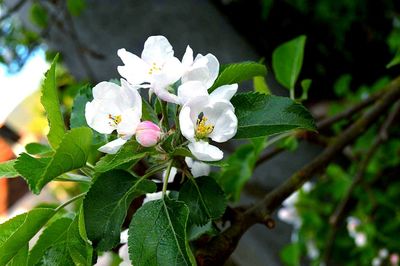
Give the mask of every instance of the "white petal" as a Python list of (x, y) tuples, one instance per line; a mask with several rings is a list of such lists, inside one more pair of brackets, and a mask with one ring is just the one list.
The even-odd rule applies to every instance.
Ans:
[(192, 153), (198, 160), (205, 161), (217, 161), (222, 159), (223, 157), (223, 153), (220, 149), (215, 146), (211, 145), (207, 142), (201, 141), (197, 142), (193, 142), (188, 145), (188, 147)]
[(194, 177), (207, 176), (209, 175), (211, 167), (206, 163), (201, 162), (193, 159), (189, 157), (185, 157), (185, 161), (188, 166), (191, 170), (191, 172)]
[[(170, 174), (168, 179), (168, 183), (172, 183), (173, 182), (175, 177), (177, 173), (177, 168), (173, 167), (172, 167), (170, 171)], [(164, 171), (162, 176), (163, 180), (164, 183), (166, 177), (167, 171)]]
[[(143, 201), (143, 205), (148, 202), (151, 201), (158, 200), (162, 198), (162, 191), (158, 192), (152, 193), (147, 193), (146, 196)], [(166, 191), (167, 196), (169, 193), (169, 191)]]
[(193, 63), (193, 51), (189, 45), (188, 45), (186, 49), (185, 53), (182, 59), (182, 64), (186, 67), (188, 67), (192, 65)]
[(219, 62), (215, 56), (211, 54), (208, 54), (205, 56), (208, 60), (207, 66), (209, 70), (209, 79), (208, 84), (205, 85), (209, 88), (213, 85), (215, 81), (218, 76), (219, 72), (219, 66), (220, 68)]
[(236, 116), (233, 111), (229, 109), (225, 109), (225, 111), (221, 112), (219, 117), (214, 125), (214, 129), (209, 136), (211, 139), (217, 142), (225, 142), (230, 139), (236, 135), (238, 125), (238, 121)]
[(100, 101), (94, 101), (86, 103), (85, 112), (85, 116), (87, 124), (96, 131), (102, 134), (110, 134), (114, 131), (114, 127), (110, 125), (109, 120), (107, 114), (105, 114), (101, 112), (99, 112), (99, 110), (101, 103)]
[(172, 85), (173, 84), (180, 79), (183, 73), (184, 69), (184, 68), (181, 62), (175, 57), (171, 57), (166, 60), (162, 68), (161, 72), (163, 73), (168, 85)]
[(120, 148), (127, 142), (127, 140), (120, 138), (118, 138), (106, 144), (98, 149), (100, 151), (104, 153), (113, 154), (117, 153)]
[(180, 99), (180, 104), (184, 105), (187, 102), (191, 99), (200, 96), (207, 96), (208, 94), (207, 89), (201, 82), (197, 81), (190, 81), (185, 83), (184, 83), (178, 87), (178, 92), (177, 90), (179, 101)]
[(164, 101), (173, 103), (178, 104), (180, 103), (178, 96), (174, 94), (169, 92), (167, 89), (167, 87), (161, 86), (156, 86), (152, 88), (152, 90), (157, 96), (159, 98)]
[(125, 229), (125, 230), (121, 232), (120, 237), (120, 243), (124, 244), (128, 242), (128, 229)]
[(118, 253), (119, 257), (123, 260), (122, 261), (119, 265), (120, 266), (130, 266), (131, 264), (129, 257), (129, 251), (128, 244), (125, 244), (121, 246)]
[(203, 83), (206, 88), (208, 88), (211, 86), (208, 86), (210, 78), (208, 69), (205, 65), (204, 67), (198, 67), (192, 68), (188, 71), (182, 76), (182, 83), (186, 83), (192, 81), (198, 81)]
[(131, 109), (126, 109), (121, 115), (121, 121), (117, 126), (117, 130), (118, 134), (125, 135), (131, 135), (135, 134), (137, 126), (140, 122), (140, 113), (135, 112), (135, 110)]
[(125, 65), (123, 66), (118, 66), (117, 70), (121, 76), (128, 80), (131, 84), (135, 85), (140, 84), (144, 82), (150, 82), (151, 78), (148, 73), (150, 66), (139, 57), (129, 52), (124, 49), (119, 49), (117, 53)]
[(121, 96), (119, 100), (121, 104), (123, 104), (126, 108), (133, 109), (133, 110), (141, 119), (142, 111), (142, 100), (140, 95), (137, 89), (136, 89), (131, 85), (125, 81), (126, 80), (121, 79), (121, 85), (122, 91)]
[(213, 100), (225, 100), (230, 101), (231, 99), (237, 91), (238, 87), (238, 84), (234, 83), (236, 84), (226, 85), (224, 85), (219, 87), (213, 91), (210, 95)]
[(179, 117), (180, 129), (183, 136), (187, 139), (191, 141), (194, 140), (195, 132), (195, 122), (192, 120), (191, 115), (191, 110), (189, 106), (183, 106), (183, 107), (179, 115)]
[(144, 48), (141, 57), (143, 60), (150, 64), (155, 63), (158, 65), (162, 65), (165, 61), (171, 57), (173, 57), (174, 53), (173, 49), (166, 37), (162, 36), (150, 36), (146, 41), (144, 45)]
[(120, 88), (117, 84), (110, 82), (106, 82), (105, 81), (98, 83), (92, 90), (93, 98), (97, 100), (110, 100), (118, 98), (118, 97), (120, 93)]

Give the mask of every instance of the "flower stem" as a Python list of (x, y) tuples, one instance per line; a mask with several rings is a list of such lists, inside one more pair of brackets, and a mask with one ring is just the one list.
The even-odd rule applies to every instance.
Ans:
[(162, 196), (164, 199), (164, 197), (166, 193), (168, 183), (170, 174), (172, 168), (173, 160), (171, 160), (168, 166), (166, 174), (163, 185), (162, 192)]
[(86, 195), (86, 192), (82, 193), (72, 198), (59, 206), (55, 209), (56, 212), (73, 202), (81, 198)]

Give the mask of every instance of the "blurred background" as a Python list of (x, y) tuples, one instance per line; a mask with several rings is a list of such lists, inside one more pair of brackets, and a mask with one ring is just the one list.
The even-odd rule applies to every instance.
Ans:
[[(0, 161), (5, 161), (24, 151), (24, 145), (33, 142), (45, 142), (47, 124), (38, 91), (42, 77), (56, 53), (60, 53), (61, 63), (57, 70), (57, 82), (66, 118), (70, 112), (74, 98), (82, 85), (118, 78), (117, 66), (121, 64), (116, 52), (121, 47), (138, 54), (149, 35), (165, 35), (173, 45), (176, 57), (181, 58), (188, 43), (198, 53), (213, 53), (222, 64), (246, 60), (263, 61), (271, 70), (271, 54), (278, 45), (303, 34), (307, 36), (301, 79), (313, 79), (305, 104), (318, 120), (339, 112), (377, 91), (399, 74), (400, 66), (386, 67), (400, 49), (400, 1), (392, 0), (198, 0), (150, 0), (144, 1), (116, 0), (0, 0)], [(360, 157), (376, 135), (378, 127), (373, 127), (352, 148), (351, 155), (339, 159), (339, 163), (330, 165), (326, 174), (319, 178), (318, 185), (310, 184), (297, 195), (296, 204), (290, 202), (278, 213), (277, 224), (273, 231), (256, 225), (244, 236), (228, 265), (309, 265), (324, 246), (329, 215), (349, 185)], [(399, 128), (395, 127), (391, 138), (379, 151), (379, 155), (371, 161), (368, 174), (372, 176), (383, 175), (383, 180), (372, 183), (368, 197), (361, 191), (356, 193), (356, 200), (348, 214), (347, 225), (338, 235), (339, 246), (332, 256), (342, 257), (337, 265), (371, 265), (375, 259), (375, 265), (398, 265), (400, 212), (398, 205), (400, 198), (400, 157)], [(315, 156), (324, 147), (319, 144), (311, 144), (291, 139), (283, 144), (285, 151), (260, 167), (245, 188), (240, 204), (252, 202), (280, 183)], [(78, 189), (69, 184), (60, 182), (48, 185), (39, 197), (31, 197), (23, 180), (16, 179), (0, 179), (0, 222), (43, 201), (51, 203), (65, 200)], [(268, 74), (267, 83), (274, 94), (289, 95), (274, 79), (272, 74)], [(347, 123), (343, 122), (334, 126), (327, 134), (338, 134)], [(241, 90), (252, 89), (252, 83), (245, 83)]]

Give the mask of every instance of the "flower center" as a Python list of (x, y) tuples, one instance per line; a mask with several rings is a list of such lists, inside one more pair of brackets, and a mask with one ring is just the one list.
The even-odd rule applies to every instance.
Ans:
[(161, 71), (161, 68), (157, 66), (158, 65), (154, 62), (153, 62), (151, 67), (148, 72), (149, 75), (152, 75), (153, 73)]
[(121, 115), (118, 115), (114, 116), (110, 114), (109, 115), (108, 117), (111, 121), (108, 123), (112, 126), (115, 127), (120, 123), (122, 119)]
[(214, 125), (207, 124), (208, 118), (201, 113), (198, 118), (196, 124), (195, 137), (198, 139), (202, 139), (207, 138), (209, 134), (213, 131), (214, 127)]

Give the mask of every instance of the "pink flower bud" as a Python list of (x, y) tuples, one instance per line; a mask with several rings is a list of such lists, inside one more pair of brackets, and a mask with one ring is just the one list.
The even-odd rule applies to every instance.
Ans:
[(157, 125), (150, 121), (144, 121), (140, 123), (139, 123), (136, 129), (136, 139), (138, 143), (145, 147), (150, 147), (156, 145), (159, 140), (161, 135), (161, 131), (159, 127)]

